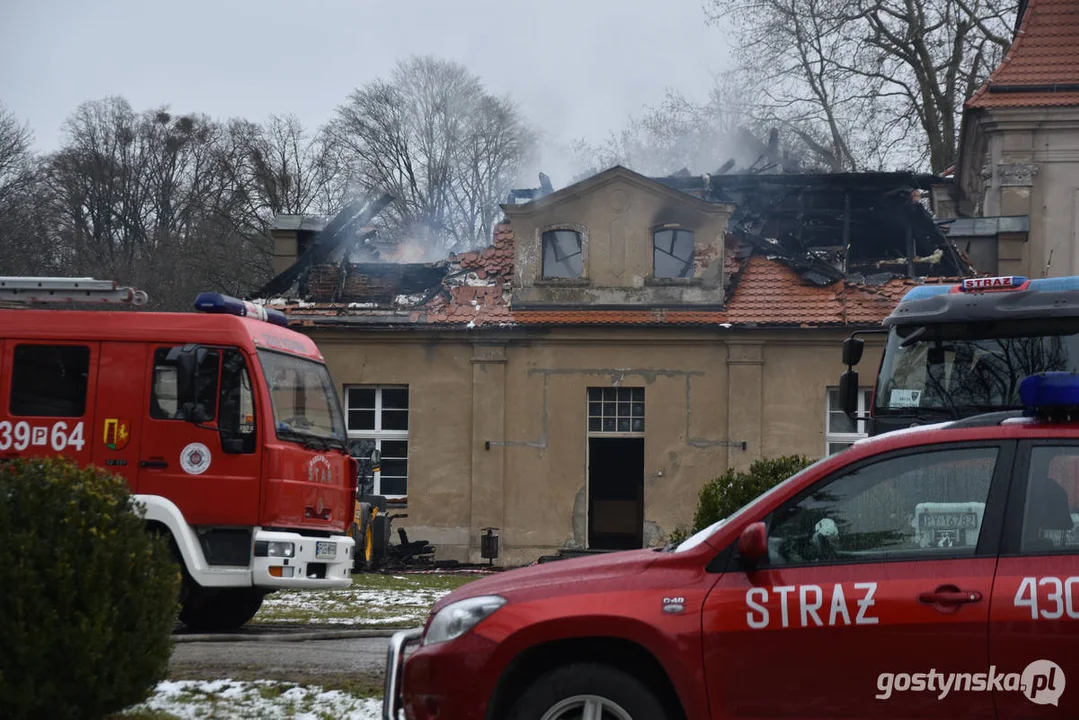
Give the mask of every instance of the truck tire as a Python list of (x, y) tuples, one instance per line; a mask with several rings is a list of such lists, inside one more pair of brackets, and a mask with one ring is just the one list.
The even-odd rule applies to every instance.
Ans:
[(510, 720), (569, 720), (583, 716), (600, 718), (604, 720), (667, 720), (669, 716), (665, 708), (649, 688), (628, 673), (611, 666), (594, 663), (574, 663), (553, 670), (540, 677), (521, 695), (509, 715)]
[(204, 588), (193, 583), (189, 588), (178, 618), (188, 630), (195, 632), (223, 632), (237, 629), (250, 620), (259, 610), (266, 592), (258, 588)]

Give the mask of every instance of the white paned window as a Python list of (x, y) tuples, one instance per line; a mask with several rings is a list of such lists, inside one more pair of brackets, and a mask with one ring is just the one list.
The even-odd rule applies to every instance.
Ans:
[[(858, 439), (867, 437), (864, 420), (852, 420), (842, 410), (838, 387), (830, 387), (827, 391), (826, 432), (826, 453), (830, 455), (848, 448)], [(863, 416), (868, 415), (872, 399), (872, 388), (860, 388), (858, 394), (858, 405), (857, 416)]]
[(381, 454), (381, 469), (375, 475), (374, 494), (398, 499), (407, 496), (409, 447), (409, 390), (407, 386), (354, 386), (346, 388), (346, 418), (349, 440), (361, 439), (373, 441)]
[(588, 389), (588, 434), (607, 435), (611, 434), (634, 435), (643, 434), (645, 429), (644, 387), (593, 387)]

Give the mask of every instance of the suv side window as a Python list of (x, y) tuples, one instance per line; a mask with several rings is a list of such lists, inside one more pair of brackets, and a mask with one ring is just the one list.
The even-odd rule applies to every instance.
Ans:
[(1020, 546), (1020, 554), (1037, 554), (1056, 553), (1079, 554), (1079, 446), (1034, 446), (1031, 450)]
[(83, 417), (86, 409), (90, 362), (90, 347), (77, 345), (54, 345), (22, 344), (14, 347), (9, 410), (11, 415), (38, 417)]
[(895, 456), (867, 464), (817, 484), (811, 490), (775, 511), (769, 527), (769, 566), (874, 562), (892, 558), (933, 559), (974, 556), (981, 532), (983, 518), (1000, 449), (993, 446), (949, 449)]

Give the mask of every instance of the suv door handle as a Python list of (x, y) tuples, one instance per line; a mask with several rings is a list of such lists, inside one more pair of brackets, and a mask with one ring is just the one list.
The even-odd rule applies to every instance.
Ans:
[(168, 462), (162, 459), (153, 459), (149, 460), (143, 460), (139, 461), (139, 466), (145, 468), (154, 468), (163, 469), (168, 467)]
[(982, 599), (982, 593), (978, 591), (971, 591), (961, 590), (953, 585), (944, 585), (931, 592), (924, 592), (919, 595), (919, 601), (923, 603), (940, 605), (955, 608), (963, 604), (978, 602)]

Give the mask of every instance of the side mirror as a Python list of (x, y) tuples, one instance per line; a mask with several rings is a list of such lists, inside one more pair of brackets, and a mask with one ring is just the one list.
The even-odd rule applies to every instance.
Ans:
[(166, 358), (167, 362), (174, 366), (176, 374), (176, 384), (177, 398), (191, 398), (195, 396), (195, 388), (198, 364), (197, 344), (187, 344), (181, 347), (175, 347), (171, 349)]
[(856, 337), (848, 337), (843, 341), (842, 348), (842, 362), (849, 367), (851, 367), (858, 364), (863, 356), (864, 348), (864, 340)]
[(381, 454), (379, 450), (376, 448), (371, 450), (370, 457), (370, 468), (372, 473), (380, 471)]
[(754, 561), (767, 557), (768, 552), (767, 537), (767, 530), (764, 522), (755, 522), (745, 528), (739, 538), (738, 543), (739, 556), (744, 559)]
[(840, 406), (844, 413), (853, 418), (857, 414), (858, 406), (859, 379), (857, 370), (848, 370), (841, 373), (839, 386)]

